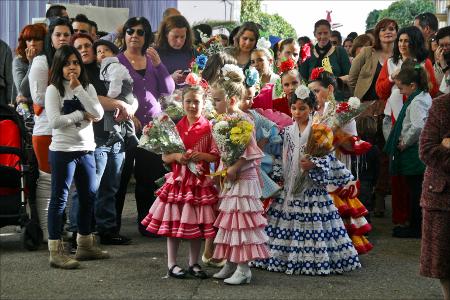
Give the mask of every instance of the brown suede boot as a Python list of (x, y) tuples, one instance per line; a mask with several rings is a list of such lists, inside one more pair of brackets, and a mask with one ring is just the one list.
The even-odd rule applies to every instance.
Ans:
[(87, 235), (83, 235), (79, 234), (77, 236), (77, 250), (75, 256), (77, 260), (91, 260), (111, 258), (110, 257), (109, 253), (100, 249), (97, 245), (94, 234)]
[(79, 262), (76, 260), (71, 258), (65, 254), (64, 247), (61, 240), (50, 240), (49, 238), (48, 243), (48, 248), (50, 253), (49, 262), (50, 262), (50, 266), (57, 268), (68, 269), (74, 269), (79, 267)]

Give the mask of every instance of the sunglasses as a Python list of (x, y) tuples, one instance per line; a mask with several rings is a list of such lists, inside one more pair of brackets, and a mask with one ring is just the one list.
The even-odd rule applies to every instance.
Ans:
[(131, 36), (136, 32), (138, 36), (144, 36), (145, 32), (143, 29), (137, 29), (137, 30), (130, 28), (129, 27), (126, 31), (126, 35), (127, 33), (130, 37)]

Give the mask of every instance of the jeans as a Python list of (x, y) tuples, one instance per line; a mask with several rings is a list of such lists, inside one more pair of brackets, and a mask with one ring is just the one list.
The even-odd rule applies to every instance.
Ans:
[[(96, 200), (94, 206), (96, 230), (100, 233), (111, 233), (117, 231), (117, 224), (116, 203), (115, 196), (119, 188), (121, 175), (125, 154), (122, 143), (118, 142), (111, 146), (105, 146), (106, 139), (97, 138), (95, 143), (99, 146), (95, 150), (96, 174), (96, 180), (98, 188)], [(77, 231), (76, 223), (78, 207), (78, 195), (74, 192), (72, 208), (70, 214), (70, 221), (71, 225), (69, 231)]]
[(73, 152), (49, 151), (49, 155), (52, 173), (51, 184), (52, 192), (48, 210), (48, 223), (49, 239), (53, 240), (57, 240), (61, 238), (64, 209), (66, 205), (68, 194), (73, 179), (79, 194), (79, 212), (77, 217), (78, 231), (80, 234), (87, 235), (91, 233), (91, 222), (93, 211), (93, 205), (96, 197), (97, 187), (95, 172), (96, 168), (94, 154), (92, 151), (77, 151)]

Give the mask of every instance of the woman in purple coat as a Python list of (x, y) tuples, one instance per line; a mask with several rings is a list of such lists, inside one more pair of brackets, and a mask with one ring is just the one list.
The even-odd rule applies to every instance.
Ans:
[(422, 190), (421, 204), (423, 211), (423, 223), (420, 268), (421, 275), (440, 279), (444, 294), (444, 299), (450, 299), (450, 117), (450, 94), (446, 94), (433, 100), (426, 123), (421, 135), (420, 142), (420, 157), (426, 166)]
[[(162, 95), (171, 94), (174, 90), (175, 84), (155, 49), (149, 47), (154, 38), (149, 21), (143, 17), (132, 17), (124, 24), (125, 42), (124, 51), (117, 56), (120, 62), (128, 69), (133, 80), (133, 92), (138, 100), (139, 106), (135, 114), (136, 131), (140, 134), (143, 125), (147, 124), (156, 115), (162, 111), (158, 99)], [(116, 204), (117, 220), (120, 220), (128, 184), (133, 168), (134, 160), (134, 174), (136, 181), (135, 195), (138, 214), (137, 221), (141, 234), (148, 236), (148, 233), (139, 222), (147, 215), (148, 211), (154, 200), (154, 193), (157, 188), (155, 181), (165, 173), (161, 156), (152, 153), (141, 148), (135, 147), (127, 150), (125, 165), (122, 174), (121, 185), (116, 198)]]

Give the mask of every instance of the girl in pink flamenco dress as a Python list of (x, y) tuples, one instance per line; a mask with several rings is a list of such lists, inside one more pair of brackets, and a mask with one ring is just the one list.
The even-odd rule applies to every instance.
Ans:
[[(148, 214), (141, 222), (149, 232), (167, 237), (168, 275), (175, 278), (185, 278), (187, 274), (203, 279), (208, 277), (198, 264), (202, 238), (215, 238), (215, 229), (213, 225), (216, 217), (215, 208), (218, 201), (218, 193), (211, 178), (207, 176), (209, 172), (209, 163), (219, 161), (219, 154), (211, 133), (211, 126), (208, 120), (201, 115), (205, 99), (205, 90), (199, 85), (186, 87), (183, 91), (183, 105), (186, 115), (178, 123), (176, 127), (187, 151), (186, 153), (163, 154), (163, 161), (171, 167), (172, 171), (165, 175), (165, 183), (156, 193), (158, 197), (150, 209)], [(187, 271), (177, 265), (177, 251), (181, 239), (190, 240), (189, 267)], [(196, 166), (195, 175), (188, 167), (188, 162), (194, 162)]]
[[(219, 214), (214, 224), (218, 231), (214, 241), (215, 249), (213, 257), (217, 259), (226, 259), (227, 261), (223, 268), (217, 273), (212, 276), (217, 279), (223, 279), (226, 284), (237, 285), (250, 282), (252, 275), (248, 263), (253, 260), (270, 257), (266, 243), (268, 238), (264, 231), (267, 221), (263, 216), (264, 211), (261, 200), (262, 193), (260, 180), (258, 172), (260, 161), (264, 154), (257, 145), (254, 131), (249, 144), (239, 159), (233, 165), (226, 167), (226, 182), (227, 188), (223, 188), (219, 194)], [(212, 86), (212, 94), (215, 108), (218, 113), (239, 114), (246, 118), (251, 123), (251, 119), (238, 108), (240, 99), (246, 90), (243, 84), (244, 74), (231, 66), (229, 71), (226, 64), (222, 70), (223, 76)], [(223, 162), (218, 169), (224, 169)]]

